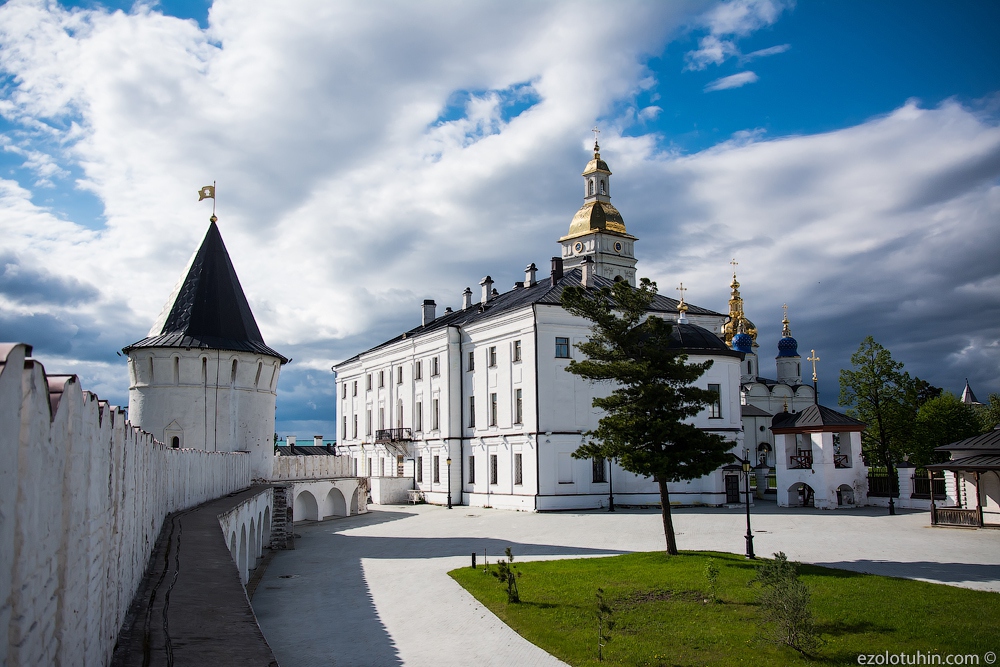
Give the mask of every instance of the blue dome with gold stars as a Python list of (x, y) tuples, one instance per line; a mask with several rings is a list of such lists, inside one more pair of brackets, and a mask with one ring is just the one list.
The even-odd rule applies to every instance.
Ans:
[(732, 349), (741, 352), (748, 353), (752, 353), (753, 339), (750, 334), (741, 332), (735, 335), (732, 340)]
[(778, 343), (778, 357), (794, 357), (799, 356), (797, 349), (797, 340), (790, 336), (786, 336), (781, 338)]

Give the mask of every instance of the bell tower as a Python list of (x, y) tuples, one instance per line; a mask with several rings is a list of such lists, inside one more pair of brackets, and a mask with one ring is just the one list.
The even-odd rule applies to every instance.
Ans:
[(636, 285), (636, 260), (634, 254), (635, 237), (627, 233), (621, 214), (610, 202), (610, 178), (612, 174), (606, 162), (601, 159), (596, 133), (600, 131), (595, 128), (595, 139), (593, 159), (589, 161), (582, 174), (584, 181), (584, 203), (572, 220), (568, 234), (560, 239), (564, 267), (568, 270), (581, 265), (586, 257), (592, 259), (594, 274), (614, 281), (623, 280), (634, 286)]

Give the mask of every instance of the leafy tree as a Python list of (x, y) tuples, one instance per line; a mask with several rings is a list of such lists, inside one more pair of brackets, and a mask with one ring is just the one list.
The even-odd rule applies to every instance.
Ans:
[(562, 306), (571, 313), (593, 322), (590, 339), (576, 346), (587, 358), (581, 361), (570, 361), (567, 371), (593, 382), (614, 383), (610, 396), (594, 398), (593, 406), (605, 411), (596, 430), (586, 433), (590, 440), (576, 450), (572, 456), (580, 459), (601, 458), (617, 461), (624, 470), (653, 478), (658, 483), (667, 553), (678, 554), (672, 522), (667, 483), (698, 478), (731, 461), (732, 442), (716, 434), (710, 434), (685, 421), (717, 398), (715, 393), (691, 385), (711, 366), (712, 361), (688, 365), (686, 355), (672, 345), (672, 324), (647, 313), (657, 290), (655, 283), (643, 278), (638, 288), (634, 288), (624, 281), (594, 290), (575, 286), (566, 288), (562, 297)]
[(987, 433), (997, 427), (1000, 422), (1000, 394), (993, 393), (989, 395), (987, 402), (981, 406), (976, 406), (976, 411), (980, 424), (981, 433)]
[[(913, 435), (913, 425), (916, 412), (914, 383), (909, 374), (902, 371), (903, 364), (893, 360), (888, 350), (868, 335), (851, 358), (853, 370), (845, 369), (840, 370), (840, 405), (851, 406), (847, 411), (849, 415), (866, 423), (867, 427), (862, 436), (862, 442), (868, 462), (878, 462), (885, 466), (892, 484), (897, 484), (895, 462), (907, 454)], [(895, 515), (893, 495), (889, 495), (889, 514)]]
[(495, 577), (500, 580), (500, 583), (506, 585), (507, 589), (508, 603), (520, 603), (519, 593), (517, 585), (517, 579), (521, 575), (513, 564), (514, 558), (511, 548), (507, 546), (505, 553), (507, 557), (506, 561), (502, 559), (498, 560), (496, 571), (491, 569), (490, 573)]
[(919, 467), (946, 461), (949, 457), (948, 453), (934, 452), (934, 448), (977, 435), (981, 432), (981, 424), (974, 409), (949, 392), (944, 393), (923, 403), (919, 408), (916, 416), (914, 441), (910, 452), (910, 461)]
[(923, 405), (929, 400), (940, 397), (943, 393), (943, 389), (932, 385), (921, 378), (914, 377), (911, 389), (915, 403), (919, 407)]

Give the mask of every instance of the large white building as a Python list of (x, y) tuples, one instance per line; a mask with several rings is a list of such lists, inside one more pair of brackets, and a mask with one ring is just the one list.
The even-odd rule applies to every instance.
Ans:
[[(550, 277), (538, 280), (534, 263), (526, 268), (524, 281), (508, 292), (498, 293), (489, 275), (481, 281), (478, 299), (466, 287), (461, 308), (438, 315), (434, 301), (423, 301), (420, 326), (332, 367), (337, 374), (338, 451), (352, 457), (357, 474), (375, 477), (411, 477), (427, 501), (528, 510), (550, 510), (604, 506), (612, 489), (619, 504), (655, 504), (660, 501), (655, 483), (599, 461), (579, 460), (571, 456), (601, 416), (592, 408), (592, 398), (610, 387), (591, 384), (565, 371), (570, 360), (580, 354), (574, 345), (588, 338), (590, 324), (560, 307), (560, 295), (568, 284), (596, 288), (620, 279), (636, 285), (634, 237), (627, 233), (621, 214), (610, 203), (610, 170), (595, 147), (594, 156), (583, 173), (585, 183), (584, 202), (561, 242), (561, 256), (553, 258)], [(741, 373), (743, 353), (729, 348), (722, 336), (728, 316), (658, 295), (650, 312), (674, 322), (674, 343), (695, 363), (710, 359), (715, 363), (698, 381), (699, 386), (719, 391), (719, 401), (694, 418), (697, 426), (732, 439), (734, 453), (742, 452)], [(670, 486), (671, 497), (681, 504), (722, 504), (726, 502), (725, 470), (720, 469), (700, 479)]]

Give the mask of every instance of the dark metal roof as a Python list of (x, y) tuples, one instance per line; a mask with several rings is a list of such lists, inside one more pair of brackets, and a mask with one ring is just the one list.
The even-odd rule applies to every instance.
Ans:
[(334, 445), (327, 445), (319, 447), (313, 445), (303, 446), (297, 445), (282, 445), (275, 448), (276, 454), (280, 456), (310, 456), (317, 455), (328, 456), (335, 455), (336, 451)]
[(773, 416), (771, 432), (791, 432), (817, 430), (825, 430), (835, 428), (845, 431), (859, 431), (867, 427), (864, 423), (832, 409), (814, 404), (794, 414), (783, 412)]
[[(568, 271), (553, 286), (550, 279), (544, 279), (531, 287), (519, 287), (490, 298), (486, 304), (474, 303), (467, 309), (446, 313), (425, 325), (416, 327), (338, 364), (338, 366), (355, 361), (365, 354), (400, 341), (451, 326), (463, 326), (536, 304), (560, 306), (563, 289), (570, 286), (579, 286), (581, 282), (581, 269), (577, 267)], [(720, 348), (716, 347), (703, 335), (693, 330), (699, 330), (719, 341), (724, 351), (734, 354), (719, 337), (696, 325), (675, 325), (674, 329), (682, 344), (700, 345), (705, 347), (691, 348), (693, 352), (707, 354), (709, 349), (721, 353)], [(650, 312), (676, 315), (679, 301), (657, 294), (651, 305)], [(719, 313), (688, 304), (688, 314), (723, 316)], [(594, 276), (594, 287), (609, 287), (615, 284), (613, 280), (600, 276)], [(678, 332), (679, 327), (686, 328)]]
[(1000, 471), (1000, 455), (976, 455), (942, 463), (925, 466), (930, 470), (969, 471), (987, 471), (989, 470)]
[(1000, 427), (984, 434), (965, 439), (936, 448), (936, 451), (991, 450), (995, 450), (1000, 453)]
[(192, 261), (187, 274), (161, 318), (146, 338), (122, 349), (127, 353), (134, 348), (160, 347), (213, 349), (252, 352), (279, 358), (283, 364), (289, 360), (265, 344), (241, 286), (217, 225), (213, 220), (200, 247)]
[(771, 417), (772, 414), (756, 406), (750, 405), (741, 405), (741, 416), (748, 417), (746, 416), (755, 417)]

